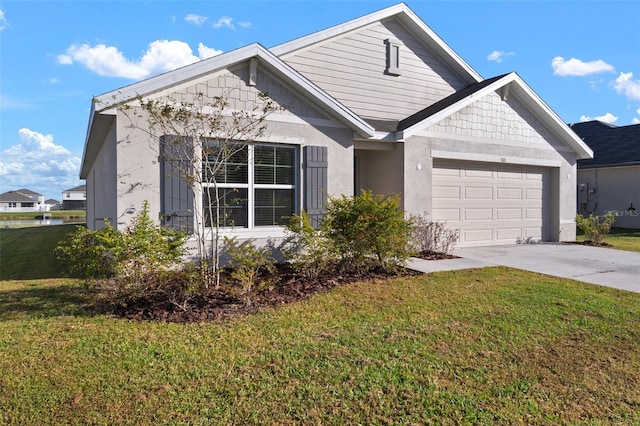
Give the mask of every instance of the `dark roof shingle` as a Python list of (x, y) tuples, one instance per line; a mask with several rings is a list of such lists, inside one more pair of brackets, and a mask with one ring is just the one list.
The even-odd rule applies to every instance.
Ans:
[(578, 168), (583, 168), (640, 164), (640, 124), (624, 126), (617, 126), (597, 121), (585, 122), (570, 124), (570, 128), (594, 151), (594, 158), (590, 159), (578, 160)]

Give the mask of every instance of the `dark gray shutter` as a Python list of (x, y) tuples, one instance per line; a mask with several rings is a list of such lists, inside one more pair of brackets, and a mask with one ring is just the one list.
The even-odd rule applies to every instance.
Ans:
[(304, 146), (303, 151), (304, 179), (304, 200), (303, 207), (306, 212), (313, 227), (317, 228), (321, 221), (324, 214), (325, 205), (327, 201), (328, 171), (328, 162), (327, 147), (321, 146)]
[(189, 153), (194, 148), (188, 145), (188, 139), (179, 137), (178, 141), (175, 136), (162, 136), (160, 140), (160, 161), (161, 205), (160, 219), (162, 225), (189, 233), (193, 233), (194, 221), (194, 193), (186, 177), (192, 174), (192, 165)]

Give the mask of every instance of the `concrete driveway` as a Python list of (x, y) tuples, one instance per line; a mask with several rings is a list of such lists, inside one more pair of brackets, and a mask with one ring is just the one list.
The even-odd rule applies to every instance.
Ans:
[(425, 272), (470, 268), (501, 265), (559, 277), (568, 278), (595, 284), (636, 292), (640, 292), (640, 253), (630, 252), (612, 249), (592, 247), (574, 244), (542, 243), (538, 244), (529, 244), (460, 248), (454, 250), (453, 254), (461, 258), (438, 261), (411, 260), (409, 267)]

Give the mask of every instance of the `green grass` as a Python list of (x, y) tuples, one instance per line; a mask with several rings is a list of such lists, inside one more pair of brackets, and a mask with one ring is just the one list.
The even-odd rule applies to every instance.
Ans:
[[(610, 233), (604, 238), (604, 242), (612, 245), (616, 249), (629, 251), (640, 252), (640, 229), (616, 228), (612, 228)], [(578, 230), (577, 241), (584, 241), (584, 234)]]
[(81, 283), (66, 280), (0, 281), (0, 424), (350, 424), (640, 424), (640, 295), (506, 268), (486, 268), (429, 274), (425, 276), (348, 285), (301, 302), (226, 323), (186, 324), (140, 323), (94, 314), (84, 307), (85, 297)]
[(54, 257), (53, 250), (66, 235), (74, 231), (77, 225), (52, 225), (46, 226), (11, 229), (0, 229), (0, 280), (19, 279), (33, 279), (61, 277), (60, 265)]
[(0, 213), (0, 220), (31, 220), (45, 213), (55, 219), (60, 219), (77, 221), (83, 223), (86, 217), (86, 211), (82, 210), (53, 210), (48, 212), (4, 212)]

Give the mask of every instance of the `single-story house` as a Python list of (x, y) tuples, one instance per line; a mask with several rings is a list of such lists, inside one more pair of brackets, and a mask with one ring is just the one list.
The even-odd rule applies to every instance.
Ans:
[(64, 190), (62, 193), (62, 210), (86, 210), (86, 202), (87, 196), (86, 185), (81, 185), (68, 189)]
[(18, 190), (10, 191), (0, 194), (0, 211), (7, 212), (30, 212), (49, 211), (49, 206), (44, 201), (44, 196), (34, 191), (27, 189), (20, 189)]
[[(461, 232), (460, 246), (507, 244), (523, 240), (561, 241), (575, 239), (576, 190), (576, 160), (592, 158), (592, 151), (515, 72), (485, 79), (460, 57), (405, 4), (401, 3), (268, 49), (255, 43), (98, 96), (92, 104), (80, 176), (87, 184), (87, 224), (90, 229), (100, 228), (105, 218), (119, 227), (126, 225), (146, 199), (152, 216), (171, 226), (173, 217), (204, 210), (202, 192), (186, 196), (179, 191), (178, 174), (168, 176), (147, 132), (131, 124), (128, 115), (113, 105), (125, 103), (136, 109), (136, 97), (161, 100), (168, 97), (190, 103), (199, 92), (211, 98), (224, 96), (235, 111), (252, 111), (259, 93), (266, 93), (280, 109), (267, 116), (265, 134), (247, 147), (250, 155), (271, 150), (280, 152), (278, 167), (295, 170), (286, 184), (257, 181), (249, 171), (236, 186), (246, 201), (234, 211), (242, 218), (230, 232), (249, 238), (277, 238), (283, 235), (281, 215), (261, 215), (266, 210), (293, 213), (305, 209), (315, 218), (321, 215), (326, 196), (352, 195), (366, 189), (379, 194), (399, 193), (406, 215), (424, 215)], [(251, 157), (246, 167), (256, 166)]]
[(591, 159), (580, 159), (577, 164), (578, 174), (577, 213), (585, 215), (593, 214), (600, 216), (609, 211), (615, 212), (618, 216), (613, 226), (640, 229), (640, 124), (619, 126), (598, 121), (589, 121), (569, 125), (572, 129), (593, 151), (595, 156)]

